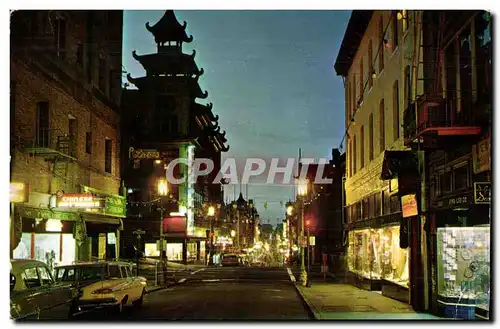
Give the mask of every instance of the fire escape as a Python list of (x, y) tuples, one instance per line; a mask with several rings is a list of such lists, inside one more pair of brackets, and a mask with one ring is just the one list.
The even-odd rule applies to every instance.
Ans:
[[(416, 88), (416, 81), (424, 81), (424, 93), (416, 96), (416, 102), (410, 101), (404, 112), (404, 141), (406, 146), (415, 146), (422, 142), (423, 148), (440, 148), (447, 142), (456, 143), (456, 139), (450, 141), (446, 137), (476, 136), (481, 134), (481, 128), (476, 117), (475, 105), (470, 91), (460, 90), (449, 90), (443, 91), (443, 72), (445, 68), (445, 53), (443, 35), (447, 28), (446, 13), (440, 13), (438, 24), (434, 25), (435, 29), (433, 32), (436, 40), (427, 44), (422, 44), (422, 32), (420, 32), (415, 44), (419, 46), (424, 52), (424, 60), (419, 62), (418, 52), (413, 54), (413, 68), (418, 63), (424, 67), (423, 76), (413, 80), (412, 88)], [(412, 70), (417, 73), (420, 70)]]

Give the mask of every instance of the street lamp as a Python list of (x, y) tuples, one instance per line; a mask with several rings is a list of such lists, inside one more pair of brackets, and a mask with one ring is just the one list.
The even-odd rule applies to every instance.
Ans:
[(304, 199), (307, 194), (308, 184), (307, 180), (303, 179), (298, 181), (298, 190), (297, 188), (299, 198), (301, 205), (301, 233), (300, 231), (301, 243), (300, 245), (301, 249), (301, 267), (300, 272), (301, 270), (300, 278), (302, 285), (306, 286), (308, 280), (307, 273), (305, 268), (304, 249), (303, 243), (304, 237)]
[(235, 229), (231, 230), (230, 234), (232, 238), (234, 238), (236, 234), (235, 230), (233, 230)]
[(212, 206), (211, 205), (208, 209), (207, 215), (210, 216), (214, 216), (215, 214), (215, 208)]
[(163, 179), (159, 179), (157, 183), (158, 194), (160, 197), (160, 252), (160, 260), (163, 268), (165, 284), (166, 284), (166, 267), (164, 261), (165, 257), (164, 252), (164, 243), (163, 220), (163, 211), (164, 213), (163, 203), (161, 197), (163, 196), (167, 196), (168, 194), (168, 184), (167, 180)]
[(210, 249), (208, 261), (209, 266), (211, 263), (212, 265), (213, 258), (213, 254), (214, 254), (213, 250), (214, 246), (213, 239), (214, 235), (213, 228), (213, 218), (215, 215), (215, 207), (211, 206), (209, 206), (207, 212), (207, 217), (209, 217), (210, 221)]
[(286, 210), (288, 216), (291, 216), (293, 213), (293, 205), (292, 207), (291, 205), (287, 207)]

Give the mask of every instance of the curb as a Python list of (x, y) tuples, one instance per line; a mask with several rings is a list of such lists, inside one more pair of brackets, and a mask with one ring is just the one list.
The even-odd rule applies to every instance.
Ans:
[(150, 289), (146, 289), (146, 294), (147, 294), (161, 290), (167, 289), (181, 284), (187, 281), (187, 278), (183, 278), (171, 284), (167, 284), (165, 287), (161, 286), (155, 286)]
[(314, 320), (322, 320), (322, 318), (320, 312), (318, 312), (312, 303), (306, 298), (298, 284), (294, 284), (295, 287), (303, 302), (307, 307), (308, 311), (309, 314), (310, 312), (310, 317)]

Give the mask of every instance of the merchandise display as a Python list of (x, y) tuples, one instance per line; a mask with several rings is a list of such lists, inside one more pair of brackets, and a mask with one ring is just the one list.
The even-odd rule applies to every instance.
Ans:
[(372, 279), (377, 280), (384, 279), (405, 287), (408, 287), (408, 250), (399, 248), (399, 226), (392, 226), (376, 229), (366, 229), (351, 231), (349, 233), (348, 258), (348, 267), (350, 271), (368, 279)]
[(442, 298), (450, 298), (457, 299), (457, 304), (464, 300), (473, 301), (474, 304), (486, 310), (489, 310), (490, 287), (490, 227), (489, 226), (471, 227), (446, 227), (437, 229), (438, 275), (438, 295)]

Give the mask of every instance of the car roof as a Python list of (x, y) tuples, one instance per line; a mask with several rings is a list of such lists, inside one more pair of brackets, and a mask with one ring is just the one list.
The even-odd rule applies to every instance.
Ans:
[(44, 262), (36, 260), (30, 259), (11, 259), (11, 264), (12, 266), (21, 267), (40, 266), (47, 266)]
[(85, 267), (94, 267), (103, 266), (107, 264), (110, 265), (120, 265), (124, 266), (125, 265), (127, 266), (134, 265), (133, 263), (122, 261), (84, 261), (82, 262), (76, 262), (72, 264), (69, 264), (57, 266), (54, 268), (64, 268)]

